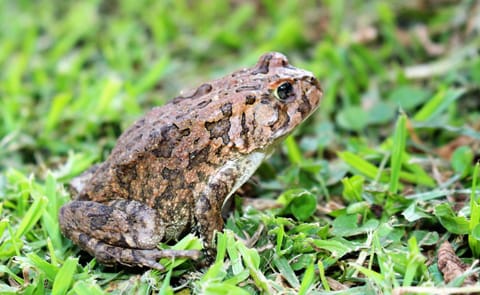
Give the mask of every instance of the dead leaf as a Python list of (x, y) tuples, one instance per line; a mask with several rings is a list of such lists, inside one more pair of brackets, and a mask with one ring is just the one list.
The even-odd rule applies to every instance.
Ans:
[(372, 25), (367, 25), (369, 26), (363, 26), (361, 27), (353, 33), (352, 40), (353, 38), (354, 43), (358, 43), (363, 44), (368, 43), (374, 41), (378, 38), (378, 32), (377, 28)]
[[(444, 279), (447, 284), (455, 279), (464, 273), (469, 267), (469, 266), (465, 264), (459, 259), (450, 243), (447, 241), (445, 241), (438, 250), (438, 268), (443, 273)], [(478, 278), (476, 275), (471, 275), (466, 277), (462, 285), (470, 285), (475, 284)]]
[(261, 211), (275, 209), (284, 207), (275, 200), (269, 199), (261, 199), (244, 197), (240, 200), (242, 200), (242, 207), (245, 207), (250, 206), (257, 210)]
[(438, 56), (444, 54), (446, 50), (445, 46), (438, 44), (435, 43), (431, 40), (430, 35), (428, 29), (425, 25), (420, 25), (416, 27), (414, 32), (420, 43), (424, 48), (427, 53), (431, 56)]
[(466, 32), (465, 32), (467, 36), (473, 34), (475, 30), (480, 31), (480, 18), (479, 14), (480, 6), (479, 2), (477, 1), (469, 11), (469, 15), (467, 21), (466, 28)]
[(445, 145), (436, 149), (436, 153), (441, 157), (447, 160), (450, 160), (453, 153), (458, 147), (472, 144), (475, 140), (473, 138), (466, 136), (460, 136)]
[(316, 211), (317, 214), (323, 215), (327, 215), (331, 213), (333, 211), (339, 210), (345, 208), (345, 206), (341, 200), (341, 197), (337, 197), (333, 196), (327, 203), (321, 203), (317, 204)]
[(336, 291), (347, 290), (349, 289), (349, 287), (330, 277), (326, 277), (327, 281), (332, 291)]

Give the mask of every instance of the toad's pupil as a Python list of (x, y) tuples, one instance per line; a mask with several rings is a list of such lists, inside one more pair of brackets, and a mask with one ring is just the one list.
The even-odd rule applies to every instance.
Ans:
[(290, 82), (285, 82), (279, 86), (277, 90), (278, 98), (281, 100), (285, 100), (290, 96), (291, 96), (293, 91), (293, 87)]

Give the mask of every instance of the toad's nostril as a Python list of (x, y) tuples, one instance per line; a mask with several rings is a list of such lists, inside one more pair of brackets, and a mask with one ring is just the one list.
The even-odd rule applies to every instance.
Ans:
[(319, 89), (319, 90), (323, 92), (323, 90), (320, 84), (319, 80), (312, 76), (307, 76), (309, 77), (303, 78), (307, 81), (312, 85)]

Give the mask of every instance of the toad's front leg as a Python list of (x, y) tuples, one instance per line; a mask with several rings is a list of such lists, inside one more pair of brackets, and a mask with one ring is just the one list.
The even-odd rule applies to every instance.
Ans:
[(165, 269), (157, 260), (166, 257), (172, 257), (198, 259), (200, 252), (195, 250), (160, 250), (155, 247), (163, 240), (165, 227), (160, 221), (155, 210), (139, 202), (130, 200), (115, 200), (107, 203), (101, 203), (90, 201), (72, 201), (61, 208), (59, 215), (60, 226), (63, 234), (84, 250), (96, 257), (98, 261), (106, 265), (112, 265), (117, 263), (129, 266), (144, 266), (161, 270)]
[(222, 213), (222, 207), (225, 201), (242, 183), (238, 182), (240, 170), (236, 163), (231, 163), (231, 165), (227, 165), (223, 168), (213, 177), (209, 181), (205, 188), (200, 194), (197, 199), (195, 207), (195, 217), (197, 225), (197, 230), (199, 234), (203, 239), (204, 243), (204, 250), (206, 253), (206, 259), (207, 263), (212, 263), (216, 252), (213, 243), (214, 236), (216, 231), (222, 231), (224, 224)]

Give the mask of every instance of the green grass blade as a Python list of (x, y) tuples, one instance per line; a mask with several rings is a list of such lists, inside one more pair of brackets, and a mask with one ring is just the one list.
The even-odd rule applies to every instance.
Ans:
[(403, 286), (411, 286), (418, 271), (420, 268), (425, 267), (425, 262), (426, 258), (422, 255), (416, 239), (413, 235), (408, 241), (408, 247), (409, 251), (407, 260), (408, 260), (404, 278), (403, 282)]
[(27, 256), (31, 264), (43, 272), (50, 281), (54, 281), (57, 274), (58, 274), (59, 268), (56, 266), (49, 263), (34, 253), (28, 253)]
[(163, 54), (161, 58), (159, 58), (143, 76), (135, 83), (130, 92), (130, 95), (135, 97), (151, 88), (163, 77), (167, 70), (168, 66), (170, 62), (170, 58), (167, 54)]
[(52, 104), (48, 113), (47, 116), (45, 123), (45, 132), (48, 133), (52, 132), (56, 127), (62, 116), (65, 111), (65, 108), (71, 99), (71, 94), (69, 93), (61, 93), (56, 95), (53, 99)]
[(390, 178), (389, 191), (392, 193), (397, 193), (399, 186), (399, 182), (402, 163), (402, 157), (405, 149), (406, 141), (406, 136), (407, 132), (406, 127), (406, 115), (402, 112), (398, 118), (393, 139), (393, 145), (391, 159), (391, 174)]
[(441, 88), (416, 114), (414, 117), (414, 120), (419, 122), (428, 121), (433, 119), (447, 109), (451, 104), (465, 93), (466, 89), (462, 88), (458, 89), (449, 89)]
[(480, 204), (478, 201), (479, 197), (475, 194), (477, 187), (478, 176), (478, 172), (480, 169), (480, 163), (477, 162), (474, 168), (473, 174), (472, 185), (472, 191), (470, 197), (470, 214), (469, 229), (470, 231), (468, 237), (469, 246), (473, 253), (475, 257), (480, 257), (480, 241), (476, 237), (476, 236), (473, 232), (480, 223)]
[(75, 293), (75, 294), (82, 295), (102, 295), (107, 294), (95, 283), (93, 282), (79, 281), (74, 284), (73, 288), (72, 288)]
[(289, 159), (292, 164), (297, 164), (297, 165), (301, 163), (303, 159), (302, 153), (298, 145), (293, 136), (288, 136), (285, 141), (285, 146), (287, 151), (287, 155)]
[(170, 268), (165, 277), (161, 286), (160, 291), (159, 289), (159, 294), (164, 295), (173, 295), (173, 291), (170, 285), (170, 281), (172, 273), (173, 268)]
[[(356, 155), (350, 152), (347, 151), (338, 153), (339, 158), (340, 158), (344, 161), (355, 170), (371, 179), (375, 179), (377, 178), (379, 173), (379, 169), (367, 161)], [(381, 179), (386, 180), (385, 176)]]
[(36, 198), (31, 206), (22, 220), (19, 227), (15, 233), (15, 238), (18, 239), (31, 229), (38, 221), (44, 212), (48, 202), (48, 200), (45, 196), (41, 196)]
[(230, 231), (226, 231), (223, 233), (216, 233), (217, 245), (217, 254), (215, 262), (209, 269), (205, 274), (200, 281), (200, 285), (204, 285), (209, 283), (211, 281), (219, 280), (224, 278), (226, 274), (223, 268), (224, 260), (227, 249), (227, 245), (234, 244), (233, 235)]
[(242, 242), (237, 242), (237, 247), (242, 256), (245, 266), (249, 269), (250, 275), (254, 281), (256, 286), (264, 292), (270, 293), (271, 295), (272, 291), (269, 285), (268, 280), (263, 273), (259, 270), (260, 262), (260, 256), (256, 250), (247, 248)]
[(108, 111), (111, 107), (113, 100), (118, 93), (121, 89), (122, 85), (122, 81), (117, 78), (113, 77), (108, 77), (104, 83), (102, 91), (100, 97), (96, 106), (95, 111), (99, 116), (103, 114), (108, 113)]
[(69, 257), (65, 262), (58, 272), (55, 278), (52, 289), (52, 295), (61, 295), (66, 294), (71, 285), (73, 281), (73, 276), (76, 270), (78, 263), (78, 259)]
[(301, 295), (308, 294), (308, 292), (313, 284), (314, 280), (314, 265), (313, 263), (309, 265), (306, 270), (303, 277), (298, 294)]
[[(236, 275), (244, 271), (245, 269), (242, 263), (242, 259), (239, 253), (237, 248), (234, 243), (227, 243), (226, 246), (228, 253), (232, 266), (232, 271), (234, 275)], [(223, 261), (225, 257), (220, 257), (215, 261)], [(224, 249), (225, 245), (219, 245), (222, 246), (217, 248)]]
[(300, 283), (289, 263), (284, 257), (279, 257), (277, 256), (273, 258), (273, 262), (277, 268), (284, 277), (292, 287), (297, 288), (300, 286)]
[(318, 261), (317, 265), (318, 267), (320, 279), (321, 282), (323, 287), (327, 292), (331, 290), (330, 287), (329, 283), (326, 276), (325, 275), (325, 268), (322, 261)]

